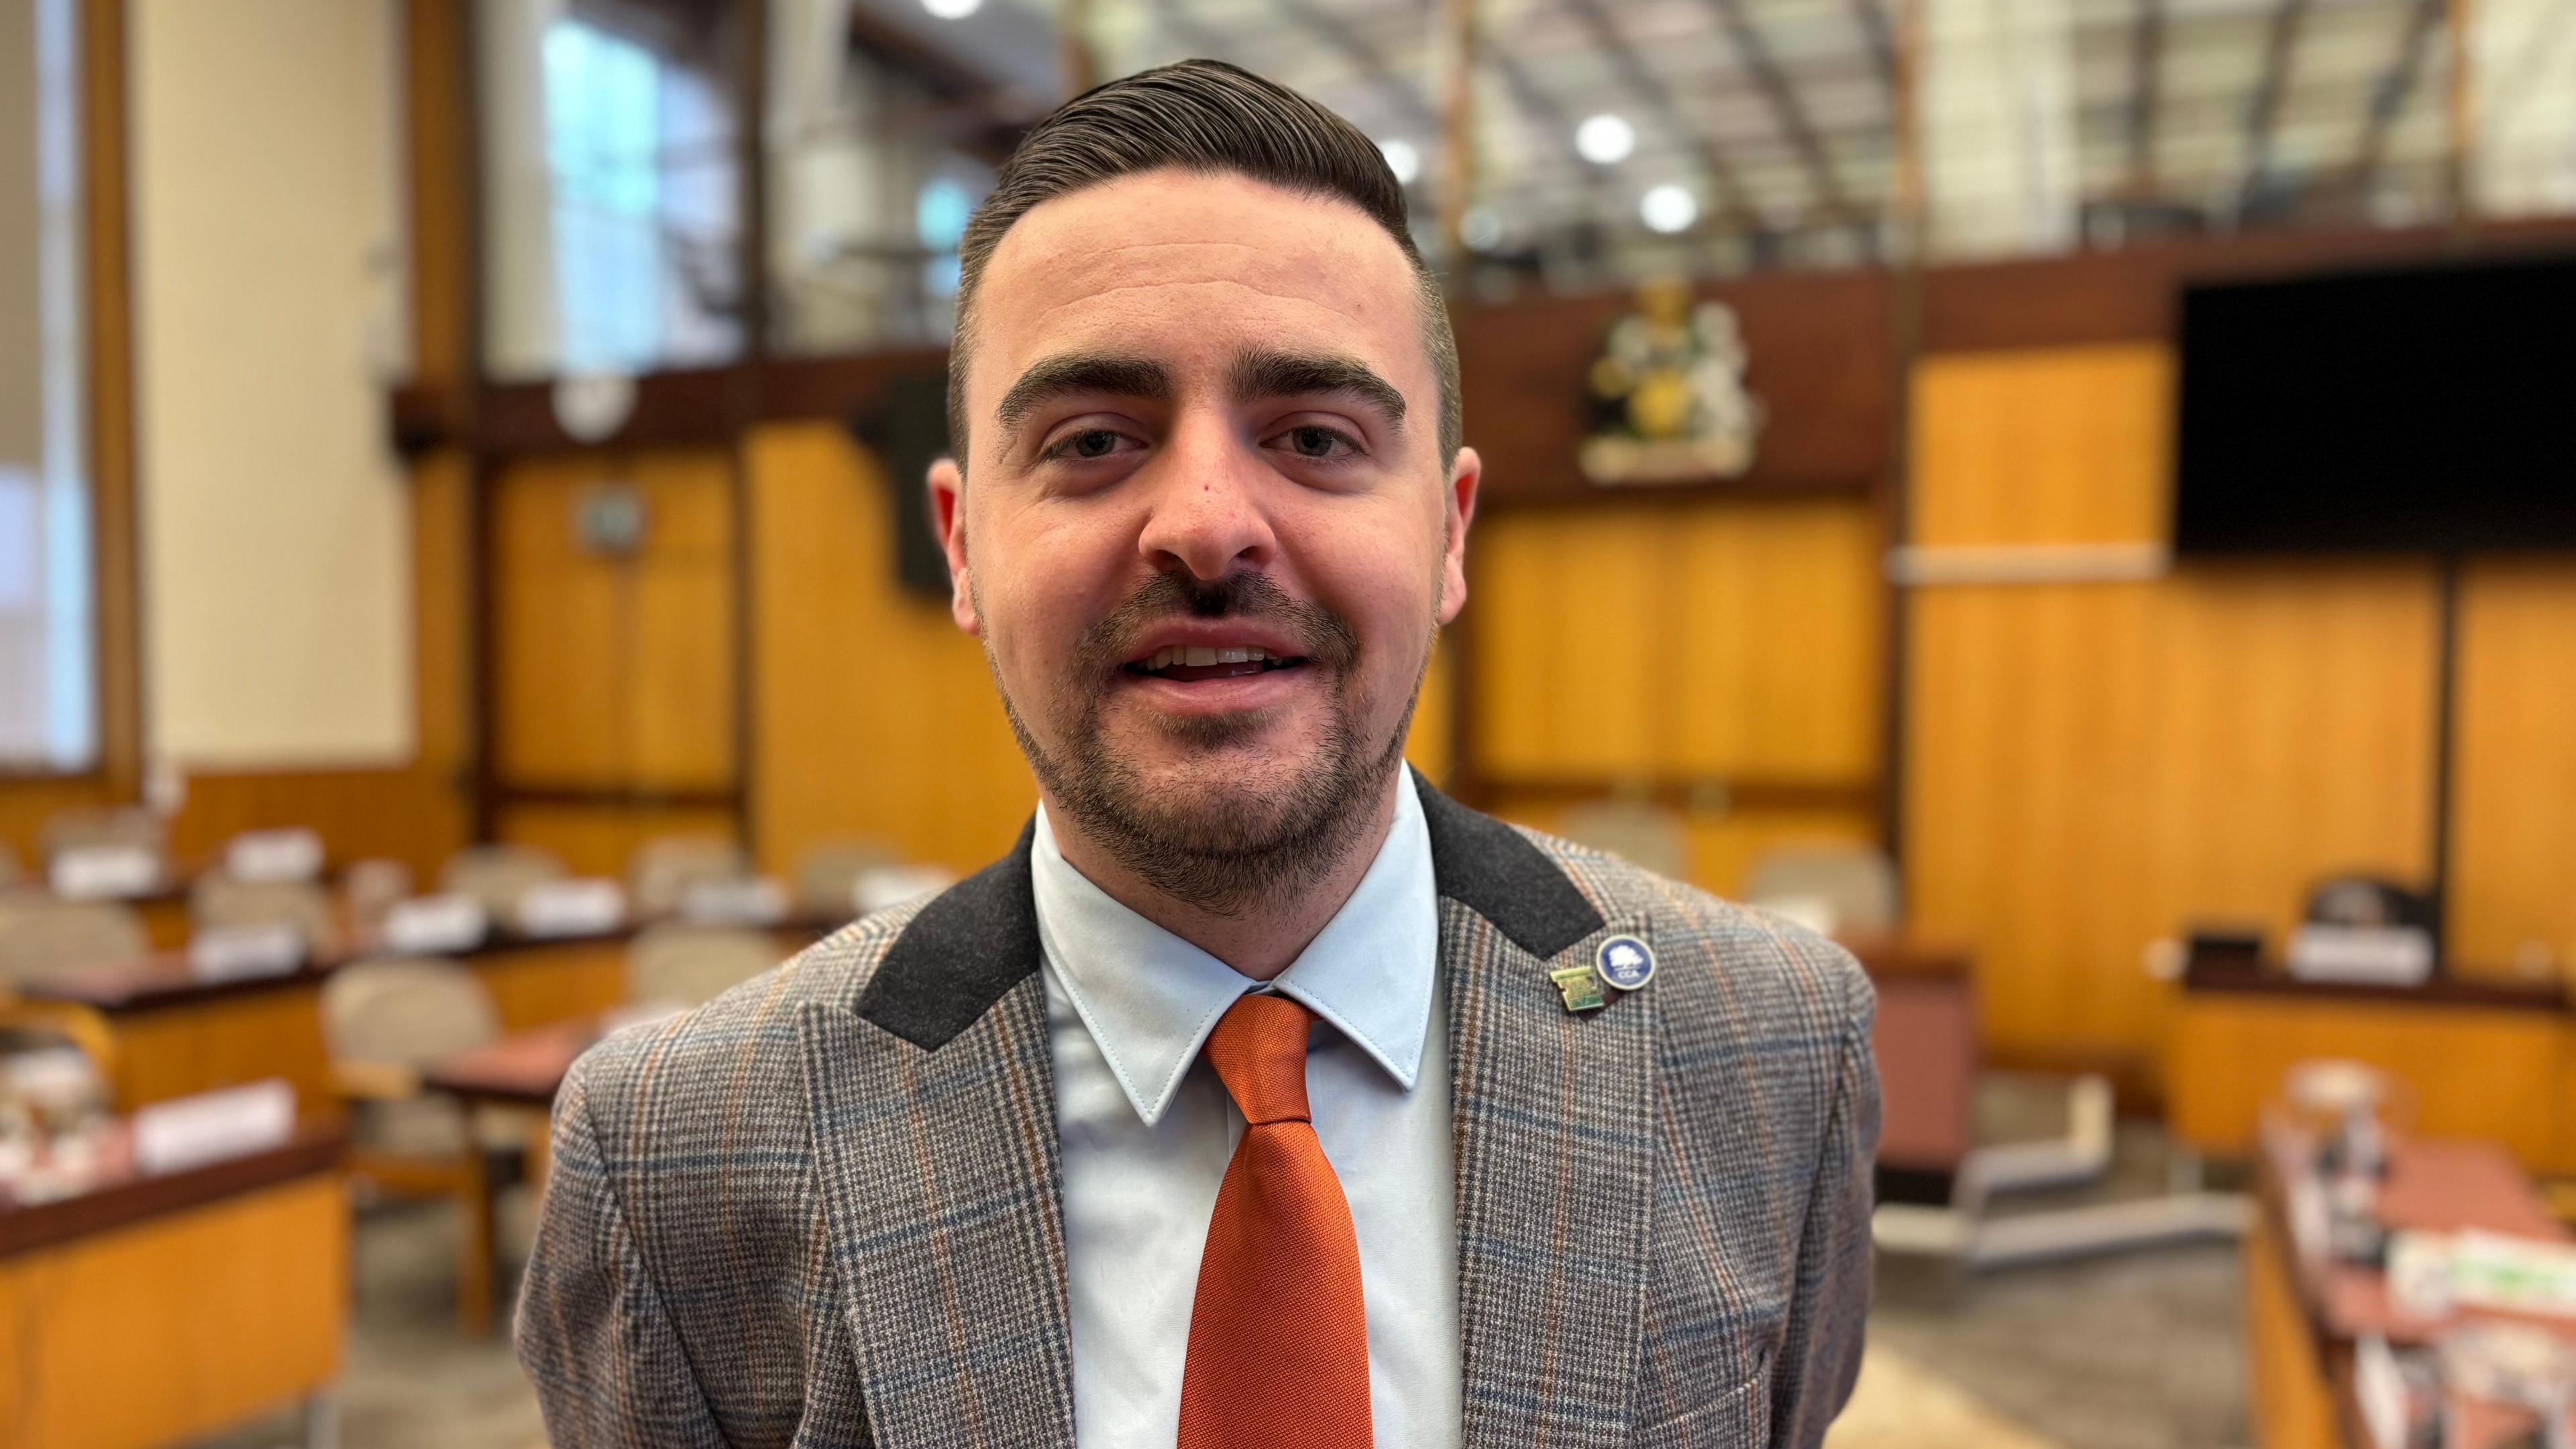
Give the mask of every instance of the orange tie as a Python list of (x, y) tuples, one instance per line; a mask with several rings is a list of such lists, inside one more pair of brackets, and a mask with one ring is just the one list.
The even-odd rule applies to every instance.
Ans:
[(1357, 1242), (1350, 1209), (1310, 1119), (1305, 1073), (1311, 1010), (1283, 996), (1256, 994), (1239, 998), (1215, 1028), (1203, 1051), (1247, 1121), (1222, 1182), (1204, 1250), (1190, 1322), (1177, 1449), (1369, 1448), (1372, 1442), (1367, 1339)]

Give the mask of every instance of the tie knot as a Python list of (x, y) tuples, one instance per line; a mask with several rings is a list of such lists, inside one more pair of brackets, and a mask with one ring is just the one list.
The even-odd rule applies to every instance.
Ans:
[(1270, 994), (1246, 994), (1229, 1007), (1207, 1041), (1203, 1055), (1218, 1074), (1249, 1125), (1310, 1120), (1305, 1073), (1309, 1033), (1316, 1016), (1307, 1007), (1287, 997)]

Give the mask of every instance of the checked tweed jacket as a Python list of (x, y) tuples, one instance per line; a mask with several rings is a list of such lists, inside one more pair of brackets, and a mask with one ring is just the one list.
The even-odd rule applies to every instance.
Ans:
[[(1025, 834), (1015, 853), (942, 894), (873, 915), (688, 1015), (614, 1035), (580, 1060), (557, 1102), (552, 1174), (517, 1319), (518, 1346), (557, 1446), (1073, 1447), (1073, 1387), (1050, 1055)], [(1880, 1110), (1870, 1048), (1871, 990), (1850, 957), (1821, 939), (1602, 855), (1490, 819), (1419, 783), (1432, 835), (1454, 1079), (1456, 1201), (1466, 1446), (1816, 1446), (1855, 1379), (1868, 1296), (1870, 1175)], [(1643, 938), (1658, 959), (1652, 982), (1580, 1017), (1567, 1014), (1549, 969), (1590, 962), (1605, 936)]]

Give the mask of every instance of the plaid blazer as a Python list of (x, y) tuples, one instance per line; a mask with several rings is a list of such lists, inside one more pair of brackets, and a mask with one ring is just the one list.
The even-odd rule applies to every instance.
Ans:
[[(551, 1178), (517, 1316), (517, 1346), (558, 1446), (1072, 1447), (1073, 1385), (1050, 1053), (1025, 834), (1014, 854), (942, 894), (873, 915), (688, 1015), (614, 1035), (582, 1058), (557, 1101)], [(1847, 955), (1821, 939), (1597, 853), (1492, 820), (1420, 784), (1433, 842), (1452, 1054), (1466, 1446), (1816, 1446), (1856, 1377), (1869, 1290), (1871, 1167), (1879, 1120), (1867, 982)], [(1582, 962), (1616, 932), (1651, 942), (1658, 964), (1651, 983), (1581, 1016), (1567, 1013), (1549, 969)]]

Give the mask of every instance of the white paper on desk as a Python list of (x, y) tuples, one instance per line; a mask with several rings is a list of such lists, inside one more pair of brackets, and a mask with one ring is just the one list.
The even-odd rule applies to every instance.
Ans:
[(489, 924), (481, 904), (469, 895), (445, 894), (411, 898), (393, 905), (385, 917), (382, 933), (383, 946), (389, 951), (404, 954), (436, 954), (469, 950), (482, 944)]
[(2405, 1449), (2410, 1403), (2409, 1391), (2386, 1339), (2374, 1333), (2357, 1341), (2354, 1357), (2354, 1395), (2366, 1438), (2374, 1449)]
[(278, 1146), (291, 1138), (295, 1119), (295, 1093), (287, 1080), (273, 1079), (161, 1102), (139, 1109), (134, 1116), (134, 1143), (137, 1163), (145, 1173), (160, 1174), (180, 1171)]
[(146, 847), (130, 845), (105, 845), (68, 849), (54, 856), (49, 866), (49, 884), (54, 894), (68, 900), (97, 900), (131, 898), (150, 894), (162, 884), (163, 869), (160, 854)]
[(199, 979), (211, 981), (241, 980), (290, 974), (304, 964), (306, 941), (302, 931), (292, 922), (271, 922), (201, 928), (192, 934), (187, 950), (192, 974)]
[(2308, 923), (2298, 928), (2288, 943), (2285, 962), (2291, 975), (2298, 980), (2416, 987), (2430, 978), (2435, 958), (2431, 933), (2416, 927), (2351, 927)]
[(2460, 1232), (2452, 1237), (2449, 1266), (2452, 1297), (2461, 1304), (2528, 1314), (2576, 1317), (2576, 1246), (2473, 1229)]
[(310, 829), (290, 828), (250, 832), (234, 837), (226, 849), (225, 872), (234, 878), (248, 882), (295, 882), (316, 880), (324, 863), (324, 845), (318, 834)]
[(702, 881), (691, 885), (682, 896), (677, 913), (682, 920), (692, 924), (715, 926), (762, 927), (781, 923), (788, 915), (789, 899), (784, 883), (768, 877), (748, 877)]
[(547, 882), (530, 887), (520, 898), (516, 910), (517, 928), (527, 936), (545, 938), (597, 935), (616, 930), (625, 922), (626, 903), (623, 888), (612, 878), (583, 878)]

